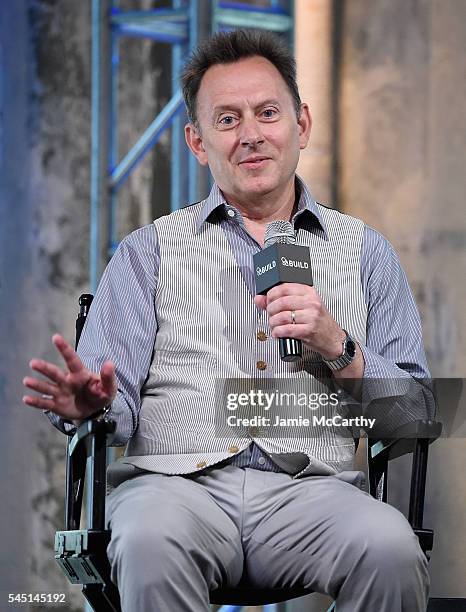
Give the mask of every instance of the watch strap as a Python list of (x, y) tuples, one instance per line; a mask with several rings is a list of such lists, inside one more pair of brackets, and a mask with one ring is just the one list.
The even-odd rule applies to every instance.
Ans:
[(323, 359), (324, 363), (333, 371), (337, 371), (342, 369), (351, 363), (354, 359), (356, 352), (356, 343), (346, 330), (342, 330), (345, 331), (346, 336), (342, 344), (342, 354), (338, 357), (336, 359), (330, 360)]

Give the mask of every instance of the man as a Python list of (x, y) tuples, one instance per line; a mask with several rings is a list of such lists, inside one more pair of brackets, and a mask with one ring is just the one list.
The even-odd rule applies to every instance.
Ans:
[[(240, 31), (216, 36), (202, 45), (187, 64), (182, 79), (189, 120), (185, 130), (187, 144), (201, 165), (208, 165), (216, 182), (208, 198), (132, 233), (121, 244), (103, 276), (80, 343), (80, 358), (59, 334), (52, 340), (66, 361), (68, 372), (37, 359), (29, 365), (49, 380), (26, 377), (24, 383), (42, 396), (25, 396), (24, 403), (48, 411), (51, 420), (64, 431), (105, 409), (118, 424), (113, 444), (127, 446), (124, 459), (112, 468), (114, 489), (107, 502), (107, 519), (113, 534), (108, 553), (124, 611), (173, 610), (208, 611), (209, 591), (237, 584), (243, 574), (256, 587), (303, 586), (336, 598), (339, 612), (426, 610), (428, 585), (427, 562), (405, 517), (360, 489), (360, 473), (353, 471), (354, 441), (335, 432), (303, 432), (297, 437), (276, 437), (251, 427), (245, 435), (217, 435), (214, 424), (223, 398), (215, 381), (282, 379), (317, 389), (319, 376), (333, 377), (335, 383), (360, 394), (396, 427), (418, 416), (432, 416), (432, 399), (418, 380), (428, 376), (417, 311), (396, 255), (385, 239), (359, 221), (317, 204), (295, 172), (301, 150), (307, 146), (311, 128), (310, 108), (299, 100), (293, 58), (275, 37), (265, 33)], [(273, 288), (264, 296), (255, 296), (252, 256), (263, 246), (265, 229), (270, 222), (284, 219), (292, 222), (298, 243), (309, 247), (315, 286), (287, 283)], [(275, 341), (281, 336), (303, 340), (303, 358), (295, 363), (282, 362)], [(373, 388), (355, 390), (354, 380), (403, 380), (403, 392)]]

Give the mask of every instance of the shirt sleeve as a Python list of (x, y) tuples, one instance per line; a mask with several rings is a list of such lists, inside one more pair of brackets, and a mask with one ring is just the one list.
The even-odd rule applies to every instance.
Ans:
[(361, 259), (361, 278), (368, 311), (365, 347), (361, 346), (365, 362), (362, 407), (370, 407), (373, 416), (381, 418), (393, 430), (414, 420), (432, 418), (435, 414), (435, 402), (422, 339), (421, 320), (405, 273), (393, 246), (375, 230), (366, 226), (363, 241)]
[[(85, 366), (98, 373), (104, 361), (109, 360), (115, 362), (118, 391), (108, 414), (117, 424), (115, 433), (109, 441), (112, 446), (124, 446), (137, 428), (140, 408), (140, 391), (147, 377), (152, 358), (157, 329), (157, 321), (154, 302), (160, 259), (160, 254), (155, 225), (151, 224), (133, 232), (121, 242), (103, 274), (89, 312), (79, 343), (77, 351)], [(72, 435), (76, 429), (75, 425), (50, 412), (46, 412), (52, 424), (65, 433)]]

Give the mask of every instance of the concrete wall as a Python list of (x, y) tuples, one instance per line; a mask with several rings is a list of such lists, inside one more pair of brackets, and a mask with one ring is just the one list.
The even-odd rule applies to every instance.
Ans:
[[(2, 52), (1, 232), (1, 378), (2, 427), (0, 434), (0, 449), (2, 470), (0, 524), (2, 538), (0, 588), (2, 599), (9, 592), (47, 591), (66, 592), (70, 610), (78, 610), (78, 600), (53, 566), (53, 531), (62, 521), (64, 439), (51, 429), (40, 414), (27, 409), (21, 403), (22, 390), (21, 379), (27, 373), (27, 361), (34, 355), (52, 358), (50, 335), (55, 329), (70, 330), (74, 300), (86, 279), (87, 223), (85, 204), (88, 194), (87, 152), (89, 80), (85, 72), (86, 38), (70, 32), (68, 40), (61, 39), (62, 23), (54, 22), (47, 69), (44, 62), (44, 48), (38, 39), (50, 16), (28, 6), (26, 2), (2, 3), (0, 20)], [(62, 129), (66, 124), (74, 126), (74, 133)], [(63, 65), (65, 48), (67, 64)], [(3, 600), (0, 607), (8, 609)]]
[[(335, 159), (336, 107), (334, 94), (333, 11), (333, 3), (327, 0), (297, 0), (295, 4), (295, 51), (298, 68), (298, 85), (302, 101), (309, 105), (313, 121), (310, 145), (302, 151), (297, 172), (308, 180), (314, 196), (317, 200), (330, 206), (334, 204), (335, 193), (334, 166)], [(312, 58), (320, 58), (313, 62)]]
[[(460, 0), (408, 0), (375, 1), (354, 0), (345, 3), (339, 105), (338, 204), (341, 209), (361, 218), (387, 236), (398, 252), (411, 284), (422, 316), (425, 342), (432, 375), (436, 377), (466, 377), (463, 349), (466, 336), (465, 286), (461, 279), (466, 278), (466, 218), (464, 205), (465, 181), (464, 164), (466, 145), (466, 4)], [(466, 442), (464, 438), (443, 439), (433, 445), (430, 458), (425, 525), (435, 529), (435, 547), (430, 565), (433, 597), (466, 597), (466, 516), (463, 510), (466, 505), (466, 486), (463, 475), (466, 458)], [(392, 470), (392, 478), (400, 483), (391, 494), (393, 502), (406, 510), (408, 462), (402, 458)]]
[[(330, 192), (335, 196), (334, 206), (360, 218), (384, 234), (398, 251), (420, 309), (429, 364), (434, 377), (465, 377), (466, 369), (463, 353), (466, 332), (465, 289), (463, 280), (466, 276), (466, 216), (464, 212), (466, 131), (466, 4), (460, 0), (357, 0), (334, 2), (298, 0), (296, 45), (302, 97), (311, 104), (315, 122), (326, 122), (311, 137), (310, 152), (305, 155), (302, 173), (313, 187), (316, 197), (324, 200)], [(466, 486), (462, 475), (466, 459), (465, 437), (438, 441), (430, 450), (425, 526), (435, 529), (435, 546), (430, 565), (432, 580), (431, 595), (435, 597), (465, 597), (466, 551)], [(410, 470), (408, 458), (401, 458), (393, 464), (390, 501), (406, 512)], [(307, 601), (293, 603), (292, 610), (321, 610), (325, 599), (314, 596)], [(331, 111), (336, 106), (336, 117)]]

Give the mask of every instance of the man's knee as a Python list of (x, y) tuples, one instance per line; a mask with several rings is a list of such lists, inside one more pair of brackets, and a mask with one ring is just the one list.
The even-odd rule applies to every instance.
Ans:
[(112, 535), (107, 552), (114, 576), (129, 575), (134, 576), (137, 581), (144, 580), (145, 575), (153, 584), (179, 577), (180, 571), (189, 576), (202, 576), (213, 589), (225, 580), (232, 581), (240, 577), (242, 565), (242, 553), (240, 539), (235, 530), (234, 524), (227, 519), (219, 523), (217, 515), (211, 516), (213, 526), (197, 513), (187, 512), (181, 504), (161, 504), (152, 512), (139, 515), (118, 515), (118, 511), (113, 515), (110, 525)]
[(134, 610), (170, 609), (203, 610), (208, 608), (208, 596), (212, 570), (206, 566), (204, 573), (202, 564), (196, 554), (187, 529), (180, 524), (176, 525), (172, 520), (160, 521), (155, 517), (153, 521), (138, 521), (136, 517), (131, 521), (112, 530), (112, 536), (107, 551), (111, 567), (111, 579), (117, 586), (120, 592), (123, 610), (130, 612)]
[[(135, 516), (120, 523), (112, 524), (112, 535), (108, 552), (111, 559), (119, 558), (123, 555), (132, 563), (138, 566), (148, 563), (159, 565), (158, 561), (172, 558), (175, 553), (183, 552), (187, 554), (192, 547), (192, 543), (194, 536), (193, 530), (190, 525), (188, 516), (178, 517), (175, 508), (171, 511), (165, 512), (150, 516), (141, 517)], [(161, 564), (165, 566), (171, 565), (166, 563)]]
[(413, 572), (419, 572), (427, 578), (427, 560), (419, 544), (418, 540), (406, 518), (397, 510), (390, 506), (383, 504), (378, 511), (361, 523), (358, 529), (354, 531), (352, 539), (360, 561), (368, 567), (376, 568), (388, 579), (403, 581), (404, 577), (411, 576)]

